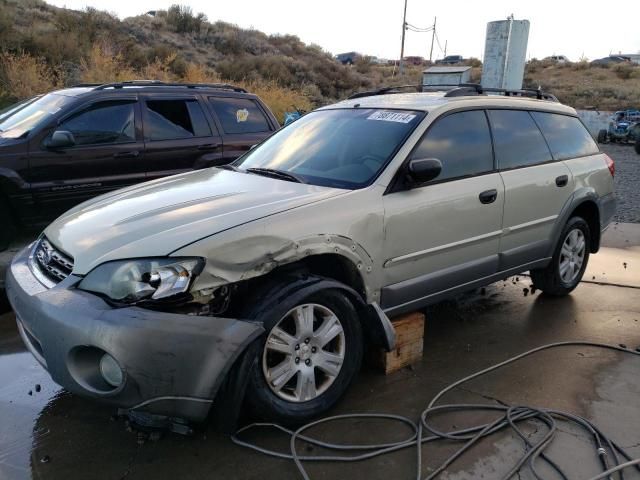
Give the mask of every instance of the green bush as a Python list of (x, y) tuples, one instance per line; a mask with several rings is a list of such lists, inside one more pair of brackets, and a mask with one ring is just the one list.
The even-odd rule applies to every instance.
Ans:
[(194, 32), (199, 33), (203, 25), (207, 20), (207, 16), (201, 13), (194, 15), (191, 7), (174, 4), (168, 9), (166, 19), (167, 23), (172, 26), (177, 33), (190, 33)]

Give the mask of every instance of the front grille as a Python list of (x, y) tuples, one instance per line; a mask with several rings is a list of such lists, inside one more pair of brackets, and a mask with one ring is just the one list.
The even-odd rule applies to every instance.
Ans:
[(73, 271), (73, 259), (57, 249), (43, 236), (38, 242), (33, 252), (34, 266), (45, 278), (54, 285), (65, 279)]

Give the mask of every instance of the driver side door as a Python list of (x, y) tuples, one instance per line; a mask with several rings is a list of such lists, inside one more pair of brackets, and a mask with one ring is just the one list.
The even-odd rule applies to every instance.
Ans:
[[(72, 113), (63, 117), (57, 124), (32, 140), (30, 144), (30, 180), (34, 201), (43, 219), (52, 219), (81, 202), (109, 191), (128, 186), (145, 180), (144, 147), (140, 125), (140, 113), (137, 98), (119, 98), (115, 100), (99, 100), (84, 105)], [(62, 148), (49, 148), (47, 143), (54, 131), (69, 131), (73, 136), (75, 144)]]

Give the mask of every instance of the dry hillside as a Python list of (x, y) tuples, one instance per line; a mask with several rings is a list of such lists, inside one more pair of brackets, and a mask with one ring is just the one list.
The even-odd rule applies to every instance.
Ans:
[[(53, 7), (40, 0), (0, 0), (0, 106), (24, 97), (59, 87), (84, 82), (104, 82), (140, 78), (198, 82), (227, 81), (246, 86), (263, 97), (279, 118), (292, 104), (307, 109), (344, 97), (355, 91), (395, 84), (419, 83), (421, 67), (410, 67), (401, 79), (392, 66), (371, 65), (364, 61), (350, 67), (341, 65), (318, 45), (306, 45), (297, 37), (289, 35), (268, 35), (256, 30), (248, 30), (220, 21), (209, 21), (204, 15), (193, 13), (189, 7), (174, 6), (166, 10), (121, 20), (107, 13), (92, 9), (76, 11)], [(608, 68), (594, 67), (585, 62), (559, 66), (533, 60), (528, 66), (525, 82), (530, 86), (540, 85), (554, 93), (563, 101), (577, 107), (596, 107), (602, 109), (616, 109), (640, 105), (640, 67), (620, 66)], [(478, 81), (480, 68), (475, 66), (472, 79)]]

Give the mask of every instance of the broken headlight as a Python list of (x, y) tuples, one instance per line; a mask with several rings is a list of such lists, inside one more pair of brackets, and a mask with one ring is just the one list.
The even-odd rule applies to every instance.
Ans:
[(107, 262), (97, 267), (88, 274), (78, 285), (79, 289), (103, 295), (115, 301), (125, 303), (132, 303), (144, 300), (163, 300), (187, 292), (191, 285), (194, 278), (201, 272), (204, 265), (204, 260), (200, 258), (152, 258)]

